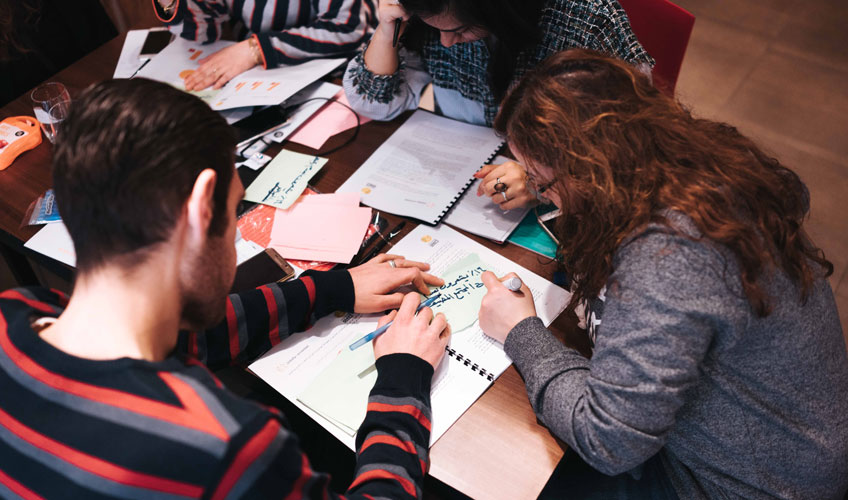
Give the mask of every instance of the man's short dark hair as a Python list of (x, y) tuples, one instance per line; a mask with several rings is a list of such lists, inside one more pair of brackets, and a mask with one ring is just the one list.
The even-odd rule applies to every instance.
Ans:
[(235, 136), (226, 121), (198, 98), (165, 84), (143, 79), (105, 81), (90, 87), (73, 104), (54, 151), (53, 170), (54, 189), (60, 213), (74, 243), (78, 271), (86, 271), (116, 259), (125, 266), (144, 260), (144, 250), (169, 237), (200, 172), (209, 167), (217, 173), (210, 235), (221, 235), (226, 227), (227, 198), (234, 170), (233, 159)]

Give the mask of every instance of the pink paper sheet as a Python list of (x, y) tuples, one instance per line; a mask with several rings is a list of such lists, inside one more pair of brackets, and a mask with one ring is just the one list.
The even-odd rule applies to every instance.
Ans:
[[(332, 136), (354, 127), (357, 123), (356, 118), (349, 109), (335, 102), (330, 102), (327, 106), (311, 117), (292, 135), (287, 140), (310, 147), (317, 150)], [(350, 106), (348, 101), (342, 89), (334, 97), (338, 102)], [(371, 120), (360, 115), (360, 124), (366, 123)]]
[(271, 233), (270, 246), (276, 249), (284, 258), (349, 263), (358, 250), (371, 218), (371, 208), (359, 207), (358, 195), (354, 193), (354, 197), (333, 194), (327, 195), (309, 195), (286, 210), (276, 210)]

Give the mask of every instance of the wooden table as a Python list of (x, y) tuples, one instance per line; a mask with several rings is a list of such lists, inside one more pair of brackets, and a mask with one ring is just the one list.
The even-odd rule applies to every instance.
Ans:
[[(543, 426), (539, 425), (529, 403), (522, 380), (514, 367), (510, 367), (431, 449), (431, 476), (473, 498), (536, 498), (563, 454), (563, 447)], [(51, 186), (50, 166), (52, 146), (46, 140), (37, 149), (25, 153), (10, 167), (0, 173), (0, 240), (13, 259), (27, 252), (21, 244), (37, 232), (38, 227), (21, 227), (21, 222), (30, 203)], [(329, 161), (312, 182), (321, 192), (333, 192), (398, 127), (408, 115), (391, 122), (371, 122), (363, 126), (356, 141), (329, 156)], [(119, 36), (49, 80), (64, 83), (73, 96), (78, 95), (88, 84), (111, 77), (123, 43), (123, 36)], [(468, 234), (473, 239), (529, 269), (550, 278), (555, 267), (546, 260), (517, 246), (501, 245)], [(32, 114), (27, 94), (0, 109), (0, 119), (10, 116)], [(579, 335), (571, 322), (561, 317), (555, 323), (553, 330), (579, 344)], [(324, 150), (340, 145), (353, 132), (349, 131), (330, 139)], [(314, 150), (287, 142), (286, 149), (315, 154)], [(27, 253), (48, 265), (52, 259)], [(276, 145), (267, 151), (273, 155), (280, 148)], [(401, 218), (389, 216), (391, 225)], [(414, 224), (407, 224), (405, 233), (412, 230)], [(52, 269), (62, 267), (53, 261)]]

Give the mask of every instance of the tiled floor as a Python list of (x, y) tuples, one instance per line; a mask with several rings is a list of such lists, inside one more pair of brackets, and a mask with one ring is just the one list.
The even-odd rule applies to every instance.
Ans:
[(835, 0), (672, 0), (696, 15), (696, 23), (677, 86), (677, 95), (696, 115), (729, 122), (756, 140), (784, 164), (797, 172), (809, 187), (812, 199), (807, 231), (836, 267), (831, 280), (846, 337), (848, 325), (848, 28), (848, 2)]

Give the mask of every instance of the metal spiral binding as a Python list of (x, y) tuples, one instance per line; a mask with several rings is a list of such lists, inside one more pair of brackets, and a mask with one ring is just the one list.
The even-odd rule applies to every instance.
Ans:
[[(432, 225), (438, 224), (441, 220), (453, 207), (456, 203), (474, 182), (475, 178), (472, 176), (465, 185), (451, 201), (445, 209), (440, 214), (436, 220), (432, 221)], [(488, 164), (497, 156), (498, 152), (502, 149), (504, 142), (502, 141), (495, 149), (485, 161), (483, 165)]]
[(444, 349), (447, 351), (448, 356), (452, 357), (465, 366), (469, 367), (474, 372), (484, 377), (490, 382), (494, 382), (495, 375), (489, 372), (472, 361), (448, 346)]

